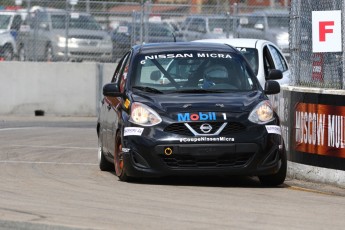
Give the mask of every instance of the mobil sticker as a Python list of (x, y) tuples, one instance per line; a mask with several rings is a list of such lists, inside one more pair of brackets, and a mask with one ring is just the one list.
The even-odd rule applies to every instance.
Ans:
[[(177, 116), (177, 120), (180, 121), (184, 122), (189, 121), (215, 121), (217, 120), (217, 116), (216, 112), (197, 112), (195, 113), (178, 113)], [(226, 114), (224, 113), (222, 113), (222, 119), (225, 120), (226, 120)]]

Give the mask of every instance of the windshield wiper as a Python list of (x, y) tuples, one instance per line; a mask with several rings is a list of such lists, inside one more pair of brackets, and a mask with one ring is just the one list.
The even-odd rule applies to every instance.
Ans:
[(177, 90), (172, 92), (175, 93), (222, 93), (224, 92), (219, 90), (215, 90), (199, 89), (186, 89), (184, 90)]
[(141, 86), (132, 86), (132, 88), (140, 90), (147, 92), (159, 94), (163, 94), (163, 92), (157, 89), (151, 87)]

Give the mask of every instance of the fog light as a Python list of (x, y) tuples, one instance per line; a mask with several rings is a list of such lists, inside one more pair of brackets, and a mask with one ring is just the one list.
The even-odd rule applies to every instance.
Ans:
[(173, 149), (169, 147), (166, 147), (164, 150), (164, 154), (168, 156), (169, 156), (173, 153)]

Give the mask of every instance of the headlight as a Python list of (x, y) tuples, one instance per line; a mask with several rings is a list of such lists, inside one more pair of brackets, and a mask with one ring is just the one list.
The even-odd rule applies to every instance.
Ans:
[(64, 37), (59, 36), (58, 38), (58, 42), (61, 43), (65, 43), (66, 42), (66, 38)]
[(288, 46), (289, 44), (289, 33), (287, 32), (283, 32), (279, 34), (277, 34), (276, 38), (278, 47), (279, 46)]
[(248, 118), (251, 122), (259, 124), (264, 124), (274, 120), (273, 114), (273, 110), (270, 102), (268, 101), (262, 101), (256, 106), (250, 114)]
[(129, 121), (135, 124), (141, 125), (144, 126), (153, 126), (159, 124), (162, 120), (160, 117), (154, 110), (147, 106), (141, 103), (135, 102), (134, 102), (131, 107), (131, 113)]
[(66, 45), (66, 38), (62, 36), (59, 36), (57, 37), (58, 43), (57, 45), (60, 47), (65, 47)]

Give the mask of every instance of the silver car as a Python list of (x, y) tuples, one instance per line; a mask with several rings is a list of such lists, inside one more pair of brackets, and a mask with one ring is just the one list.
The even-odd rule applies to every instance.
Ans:
[(28, 18), (26, 26), (23, 26), (20, 32), (19, 56), (20, 60), (45, 61), (80, 61), (89, 60), (105, 62), (112, 60), (112, 43), (110, 35), (105, 31), (101, 27), (90, 14), (73, 12), (69, 13), (63, 10), (43, 8), (32, 13)]
[(250, 14), (243, 15), (239, 15), (239, 26), (235, 37), (244, 38), (251, 38), (268, 40), (272, 42), (278, 46), (282, 51), (285, 57), (289, 58), (290, 54), (289, 45), (289, 19), (290, 21), (289, 11), (285, 10), (259, 10), (261, 11), (256, 11)]
[(0, 10), (0, 58), (2, 58), (7, 61), (14, 60), (17, 54), (17, 45), (16, 41), (17, 39), (18, 31), (25, 16), (20, 13), (22, 12), (12, 11)]
[(195, 15), (187, 17), (181, 26), (180, 36), (186, 41), (190, 41), (199, 39), (222, 38), (232, 38), (233, 36), (235, 22), (234, 18), (227, 15), (215, 16)]

